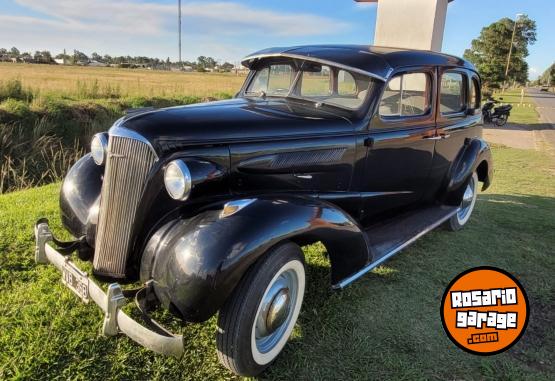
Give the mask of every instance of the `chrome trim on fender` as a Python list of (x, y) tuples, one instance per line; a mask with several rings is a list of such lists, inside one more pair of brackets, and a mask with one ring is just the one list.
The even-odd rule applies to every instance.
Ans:
[[(125, 304), (126, 300), (123, 296), (121, 287), (117, 282), (109, 285), (107, 294), (92, 279), (87, 277), (89, 296), (105, 314), (102, 332), (104, 336), (114, 336), (121, 332), (139, 344), (157, 353), (173, 356), (179, 358), (184, 354), (184, 345), (183, 336), (171, 334), (163, 335), (145, 327), (127, 315), (121, 309)], [(62, 255), (48, 243), (53, 239), (52, 234), (46, 222), (41, 222), (35, 226), (36, 249), (35, 247), (35, 261), (40, 264), (53, 264), (60, 272), (67, 262), (77, 268), (72, 262), (68, 261), (68, 257)]]
[(223, 218), (228, 217), (236, 213), (247, 206), (251, 204), (257, 200), (256, 198), (252, 198), (248, 199), (245, 199), (233, 200), (226, 203), (223, 208), (220, 214), (220, 218)]

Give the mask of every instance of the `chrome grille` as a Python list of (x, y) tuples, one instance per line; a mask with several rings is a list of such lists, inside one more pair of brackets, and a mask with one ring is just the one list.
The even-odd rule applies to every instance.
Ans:
[(100, 207), (93, 264), (95, 274), (116, 277), (124, 277), (127, 257), (129, 252), (133, 224), (140, 199), (146, 180), (149, 171), (157, 159), (150, 146), (146, 143), (132, 138), (116, 136), (110, 136), (108, 144), (108, 152), (101, 195)]

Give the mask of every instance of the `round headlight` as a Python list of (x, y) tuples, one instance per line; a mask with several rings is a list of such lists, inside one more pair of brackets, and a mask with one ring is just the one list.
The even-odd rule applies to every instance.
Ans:
[(91, 154), (94, 161), (97, 165), (102, 165), (105, 161), (107, 150), (107, 146), (108, 142), (105, 134), (99, 133), (94, 136), (91, 142)]
[(192, 184), (191, 174), (186, 164), (181, 160), (174, 160), (166, 166), (164, 174), (164, 181), (166, 189), (169, 195), (174, 199), (183, 201), (187, 199), (191, 190)]

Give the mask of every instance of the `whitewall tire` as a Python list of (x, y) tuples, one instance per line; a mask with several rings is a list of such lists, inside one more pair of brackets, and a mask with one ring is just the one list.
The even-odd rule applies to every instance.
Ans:
[(461, 229), (466, 225), (470, 218), (474, 209), (477, 197), (478, 189), (478, 185), (479, 181), (476, 172), (474, 172), (469, 180), (464, 192), (460, 206), (456, 213), (447, 222), (446, 226), (449, 230), (456, 231)]
[(247, 376), (255, 376), (268, 367), (278, 356), (285, 346), (293, 330), (302, 306), (306, 282), (304, 261), (300, 247), (292, 242), (286, 242), (271, 249), (249, 269), (220, 312), (218, 321), (217, 344), (218, 356), (223, 365), (238, 375)]

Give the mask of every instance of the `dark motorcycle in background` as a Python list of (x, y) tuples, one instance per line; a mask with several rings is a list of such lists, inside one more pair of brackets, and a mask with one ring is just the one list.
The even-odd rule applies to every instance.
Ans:
[[(489, 123), (494, 124), (497, 126), (502, 126), (506, 124), (512, 108), (512, 105), (508, 104), (499, 106), (500, 107), (493, 107), (497, 104), (499, 104), (499, 101), (491, 98), (484, 103), (482, 107), (482, 111), (483, 119), (484, 123)], [(499, 98), (499, 100), (503, 100), (503, 98)]]

